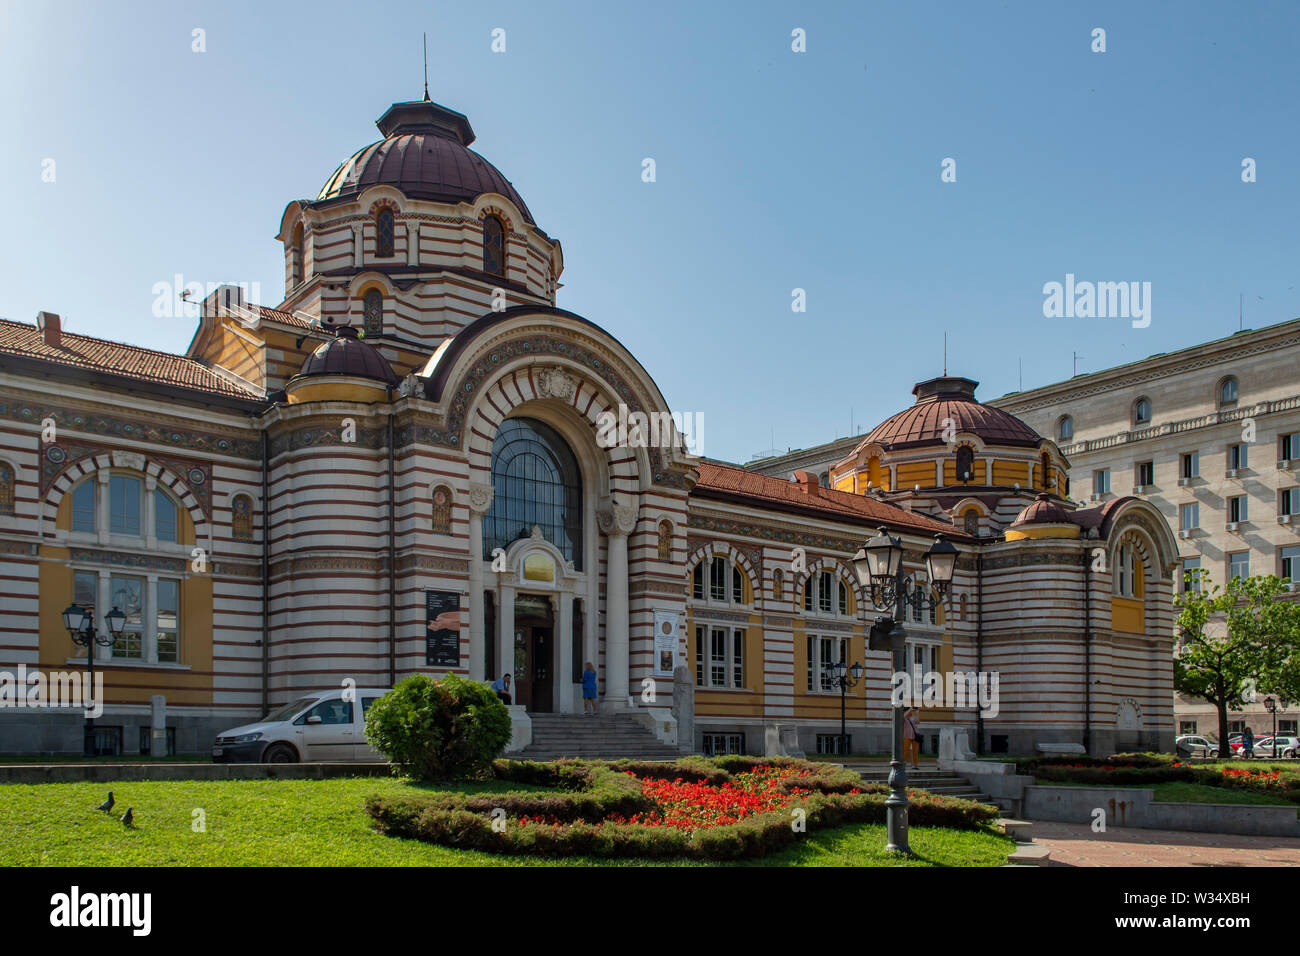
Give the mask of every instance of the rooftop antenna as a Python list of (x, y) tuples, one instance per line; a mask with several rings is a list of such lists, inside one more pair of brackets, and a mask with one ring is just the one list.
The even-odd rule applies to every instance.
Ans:
[(1239, 294), (1239, 331), (1244, 330), (1244, 294)]
[(1023, 392), (1023, 359), (1022, 357), (1018, 359), (1019, 371), (1019, 385), (1018, 390)]
[(1077, 367), (1077, 363), (1078, 359), (1086, 356), (1080, 356), (1077, 352), (1073, 352), (1073, 369), (1072, 376), (1078, 376)]
[(427, 79), (427, 32), (422, 34), (423, 38), (424, 58), (424, 102), (430, 102)]
[(947, 377), (947, 333), (945, 329), (943, 340), (943, 375)]

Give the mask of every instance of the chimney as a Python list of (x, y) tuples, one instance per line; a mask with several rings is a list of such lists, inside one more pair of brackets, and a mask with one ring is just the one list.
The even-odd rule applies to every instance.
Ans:
[(820, 486), (817, 478), (804, 470), (796, 470), (794, 473), (794, 479), (798, 484), (801, 492), (807, 495), (814, 496), (819, 496), (819, 490)]
[(41, 311), (37, 317), (37, 327), (42, 331), (44, 343), (53, 348), (61, 348), (61, 323), (59, 314)]

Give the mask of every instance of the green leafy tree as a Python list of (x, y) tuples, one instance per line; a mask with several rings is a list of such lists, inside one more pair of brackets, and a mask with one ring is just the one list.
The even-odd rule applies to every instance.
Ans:
[(390, 760), (396, 772), (425, 781), (459, 779), (481, 773), (503, 752), (511, 737), (511, 722), (507, 708), (490, 688), (479, 682), (467, 681), (450, 674), (438, 681), (418, 673), (398, 683), (394, 690), (372, 704), (366, 714), (366, 735), (373, 745)]
[(1181, 638), (1174, 657), (1174, 686), (1179, 693), (1208, 701), (1216, 707), (1218, 719), (1219, 759), (1232, 757), (1228, 739), (1228, 712), (1254, 700), (1257, 694), (1277, 693), (1290, 701), (1297, 682), (1295, 670), (1300, 644), (1300, 605), (1280, 598), (1289, 591), (1288, 581), (1271, 575), (1232, 579), (1225, 588), (1206, 588), (1208, 573), (1199, 569), (1188, 574), (1197, 576), (1196, 585), (1175, 597), (1175, 605), (1181, 609), (1176, 623)]

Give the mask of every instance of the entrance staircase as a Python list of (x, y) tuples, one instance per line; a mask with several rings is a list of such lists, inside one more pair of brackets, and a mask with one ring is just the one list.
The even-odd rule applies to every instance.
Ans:
[(529, 714), (532, 726), (532, 743), (521, 751), (506, 755), (510, 759), (531, 760), (548, 760), (570, 757), (607, 760), (627, 759), (672, 761), (683, 755), (677, 748), (664, 743), (649, 729), (630, 715), (613, 713), (590, 716), (579, 714)]

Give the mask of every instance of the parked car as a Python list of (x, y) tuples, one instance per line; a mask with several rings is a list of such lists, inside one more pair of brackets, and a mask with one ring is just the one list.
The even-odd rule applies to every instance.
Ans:
[(1177, 738), (1175, 742), (1175, 753), (1181, 756), (1200, 757), (1217, 757), (1219, 752), (1217, 744), (1202, 736), (1192, 735), (1185, 735)]
[(1277, 758), (1283, 758), (1290, 759), (1295, 758), (1300, 751), (1300, 738), (1279, 735), (1276, 739), (1276, 752), (1274, 748), (1274, 738), (1268, 737), (1262, 738), (1254, 744), (1253, 753), (1256, 758), (1273, 759), (1275, 754)]
[(213, 762), (247, 762), (290, 763), (304, 761), (383, 761), (383, 756), (371, 746), (365, 735), (364, 714), (373, 702), (389, 692), (384, 689), (347, 688), (320, 692), (304, 696), (273, 712), (258, 722), (232, 728), (217, 735), (212, 748)]

